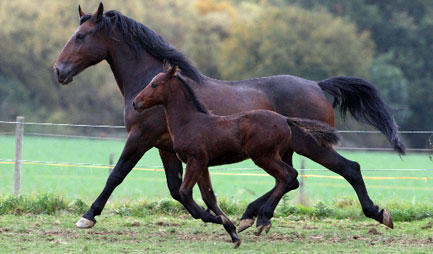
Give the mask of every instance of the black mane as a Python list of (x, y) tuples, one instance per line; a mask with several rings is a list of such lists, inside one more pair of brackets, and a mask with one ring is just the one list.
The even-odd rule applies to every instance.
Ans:
[(205, 114), (210, 114), (208, 110), (206, 108), (201, 102), (198, 98), (193, 90), (189, 85), (184, 78), (179, 75), (176, 75), (177, 78), (184, 87), (186, 91), (189, 95), (198, 111)]
[[(181, 52), (176, 49), (158, 34), (144, 25), (139, 23), (132, 19), (123, 15), (116, 11), (112, 10), (104, 13), (103, 17), (97, 24), (97, 29), (104, 29), (107, 35), (108, 36), (116, 40), (122, 39), (137, 53), (144, 49), (148, 53), (161, 61), (165, 59), (169, 60), (173, 65), (177, 65), (181, 68), (184, 75), (199, 83), (202, 83), (203, 77), (197, 68), (191, 64), (187, 57)], [(83, 23), (90, 18), (86, 15), (81, 18), (80, 23)], [(117, 28), (116, 31), (111, 30), (113, 27)]]

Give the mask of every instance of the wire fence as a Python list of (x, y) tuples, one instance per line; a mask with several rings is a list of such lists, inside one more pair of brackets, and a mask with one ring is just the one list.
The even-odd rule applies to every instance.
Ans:
[[(50, 123), (26, 122), (18, 120), (16, 121), (0, 121), (0, 124), (13, 125), (17, 125), (17, 131), (14, 132), (10, 131), (0, 132), (0, 136), (10, 136), (17, 135), (19, 126), (24, 129), (24, 125), (33, 126), (52, 127), (62, 127), (102, 129), (125, 130), (125, 126), (107, 125), (75, 124), (57, 123)], [(100, 168), (109, 169), (115, 165), (96, 164), (92, 163), (67, 162), (30, 160), (24, 160), (21, 158), (9, 159), (0, 157), (0, 165), (15, 164), (16, 169), (18, 164), (64, 167)], [(83, 135), (60, 134), (36, 132), (23, 132), (25, 136), (47, 137), (60, 138), (80, 139), (101, 140), (125, 141), (126, 137), (95, 136)], [(392, 148), (384, 147), (357, 147), (339, 146), (335, 150), (359, 151), (392, 151)], [(400, 177), (374, 176), (363, 177), (372, 180), (387, 180), (404, 179), (428, 181), (433, 179), (432, 177), (418, 177), (404, 176)], [(433, 172), (433, 167), (431, 168), (405, 168), (385, 169), (377, 168), (363, 169), (363, 171), (369, 172), (379, 171), (383, 172), (392, 171), (418, 171)], [(266, 174), (254, 173), (210, 172), (211, 174), (218, 175), (231, 175), (254, 176), (266, 176)], [(135, 170), (164, 172), (162, 165), (155, 166), (139, 166), (133, 169)], [(343, 130), (339, 133), (358, 134), (379, 134), (382, 132), (367, 130)], [(431, 135), (429, 139), (433, 136), (433, 131), (427, 130), (417, 130), (415, 131), (400, 131), (399, 134), (408, 134), (412, 135), (417, 134)], [(331, 176), (307, 174), (302, 174), (303, 178), (324, 178), (343, 179), (338, 176)], [(433, 149), (419, 148), (408, 148), (407, 152), (426, 153), (432, 153)], [(257, 167), (251, 167), (249, 168), (231, 168), (226, 170), (231, 171), (254, 170), (261, 170)], [(307, 168), (302, 171), (329, 171), (326, 169), (319, 169)], [(20, 175), (20, 172), (16, 172), (15, 175)]]
[[(114, 129), (116, 130), (125, 129), (125, 126), (115, 125), (101, 125), (79, 124), (53, 123), (24, 122), (23, 125), (38, 126), (47, 126), (64, 127), (85, 128), (108, 129)], [(25, 135), (31, 136), (48, 137), (62, 138), (83, 139), (113, 140), (121, 141), (125, 141), (126, 137), (122, 138), (116, 137), (103, 137), (99, 136), (79, 135), (57, 134), (50, 133), (30, 132), (25, 132)], [(335, 150), (341, 150), (368, 151), (393, 151), (393, 149), (389, 147), (360, 147), (338, 146)], [(367, 130), (339, 130), (339, 133), (358, 134), (381, 134), (381, 131)], [(400, 134), (428, 134), (433, 135), (433, 131), (427, 130), (416, 130), (414, 131), (399, 131)], [(433, 151), (432, 149), (424, 148), (407, 148), (406, 150), (409, 152), (426, 152), (428, 153)], [(4, 124), (15, 125), (20, 122), (14, 121), (0, 121), (0, 124)], [(15, 132), (9, 131), (11, 132), (0, 132), (0, 135), (15, 135)]]

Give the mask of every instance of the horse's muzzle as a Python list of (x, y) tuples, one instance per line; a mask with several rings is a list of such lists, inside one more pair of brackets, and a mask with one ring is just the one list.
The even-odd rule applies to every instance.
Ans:
[(62, 63), (56, 63), (53, 68), (54, 74), (56, 77), (58, 82), (62, 84), (62, 85), (66, 85), (72, 82), (73, 80), (73, 73), (72, 68), (71, 68), (66, 65)]

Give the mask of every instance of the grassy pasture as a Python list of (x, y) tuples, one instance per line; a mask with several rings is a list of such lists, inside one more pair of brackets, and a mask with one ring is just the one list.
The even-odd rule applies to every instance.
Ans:
[[(102, 189), (108, 174), (107, 169), (97, 168), (24, 164), (22, 172), (22, 193), (41, 193), (50, 192), (73, 198), (78, 198), (88, 201), (94, 200)], [(120, 141), (34, 137), (24, 136), (23, 155), (23, 160), (101, 164), (108, 164), (109, 153), (114, 153), (116, 161), (125, 143)], [(246, 176), (245, 173), (264, 174), (261, 170), (242, 170), (238, 168), (256, 168), (250, 160), (241, 163), (212, 168), (212, 178), (214, 187), (217, 194), (233, 200), (251, 200), (271, 189), (275, 181), (269, 176)], [(366, 184), (372, 199), (381, 201), (402, 200), (414, 204), (418, 202), (431, 202), (433, 198), (432, 193), (433, 189), (432, 180), (427, 181), (403, 179), (387, 180), (367, 180)], [(156, 171), (133, 170), (114, 193), (114, 200), (135, 200), (139, 199), (158, 200), (170, 197), (167, 187), (164, 173)], [(377, 152), (341, 152), (345, 157), (360, 163), (362, 169), (433, 169), (433, 163), (426, 154), (410, 154), (400, 159), (395, 153)], [(346, 196), (355, 197), (355, 193), (351, 187), (345, 180), (307, 177), (305, 181), (305, 189), (309, 199), (313, 202), (320, 200), (327, 201)], [(433, 170), (427, 171), (364, 171), (363, 176), (412, 177), (426, 177), (433, 178)], [(0, 164), (0, 194), (10, 194), (13, 188), (13, 164)], [(14, 159), (14, 136), (0, 136), (0, 159)], [(144, 168), (155, 167), (161, 169), (161, 163), (157, 150), (153, 149), (146, 153), (142, 160), (138, 163), (137, 168)], [(307, 175), (337, 176), (329, 171), (306, 171)], [(323, 169), (323, 167), (306, 159), (306, 169)], [(295, 155), (294, 162), (295, 167), (299, 168), (301, 157)], [(290, 199), (294, 199), (299, 194), (297, 190), (289, 194)], [(236, 175), (217, 175), (222, 173), (228, 173)]]
[[(370, 253), (431, 253), (432, 239), (433, 232), (431, 219), (399, 223), (394, 230), (389, 230), (371, 221), (364, 220), (304, 219), (300, 220), (292, 217), (284, 218), (275, 218), (270, 232), (259, 237), (255, 237), (253, 228), (247, 230), (239, 235), (243, 241), (239, 249), (234, 251), (229, 237), (221, 225), (206, 224), (198, 220), (194, 220), (186, 215), (177, 217), (150, 215), (143, 218), (114, 215), (103, 215), (100, 223), (96, 224), (94, 228), (87, 230), (81, 230), (73, 227), (77, 216), (67, 213), (53, 216), (47, 215), (25, 215), (21, 216), (5, 215), (0, 217), (0, 253), (192, 253), (336, 253)], [(236, 224), (240, 218), (235, 218)]]

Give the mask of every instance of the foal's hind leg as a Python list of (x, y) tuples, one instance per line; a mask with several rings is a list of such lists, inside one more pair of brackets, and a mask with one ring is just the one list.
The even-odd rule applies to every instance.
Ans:
[(236, 228), (234, 225), (224, 213), (218, 205), (217, 200), (212, 187), (210, 176), (208, 170), (205, 170), (202, 175), (198, 182), (201, 193), (203, 200), (209, 209), (213, 211), (217, 215), (222, 217), (223, 221), (223, 225), (225, 229), (230, 235), (235, 248), (239, 247), (241, 243), (241, 239), (238, 236), (236, 232)]
[(273, 156), (263, 156), (259, 158), (252, 158), (255, 163), (260, 167), (264, 169), (267, 173), (271, 175), (277, 180), (277, 184), (274, 191), (266, 201), (259, 211), (256, 224), (257, 228), (257, 235), (260, 235), (262, 231), (268, 232), (271, 228), (271, 224), (270, 219), (273, 217), (275, 209), (283, 195), (289, 191), (291, 187), (291, 183), (296, 179), (298, 174), (296, 170), (281, 160), (278, 155)]
[[(276, 181), (276, 185), (268, 192), (254, 201), (248, 205), (246, 210), (243, 215), (239, 224), (238, 232), (241, 232), (248, 228), (254, 224), (254, 218), (257, 216), (260, 209), (265, 203), (267, 201), (274, 191), (278, 183)], [(293, 151), (291, 150), (285, 153), (283, 157), (283, 161), (284, 161), (291, 166), (293, 165), (292, 162)], [(297, 179), (294, 179), (290, 184), (288, 192), (289, 191), (299, 188), (299, 183)]]
[(364, 213), (367, 217), (372, 218), (381, 223), (393, 229), (393, 222), (390, 214), (386, 209), (379, 210), (379, 207), (375, 205), (369, 196), (361, 174), (360, 165), (353, 161), (347, 160), (331, 148), (313, 144), (308, 142), (309, 147), (305, 146), (299, 145), (300, 151), (295, 151), (313, 160), (345, 178), (353, 187), (358, 197)]

